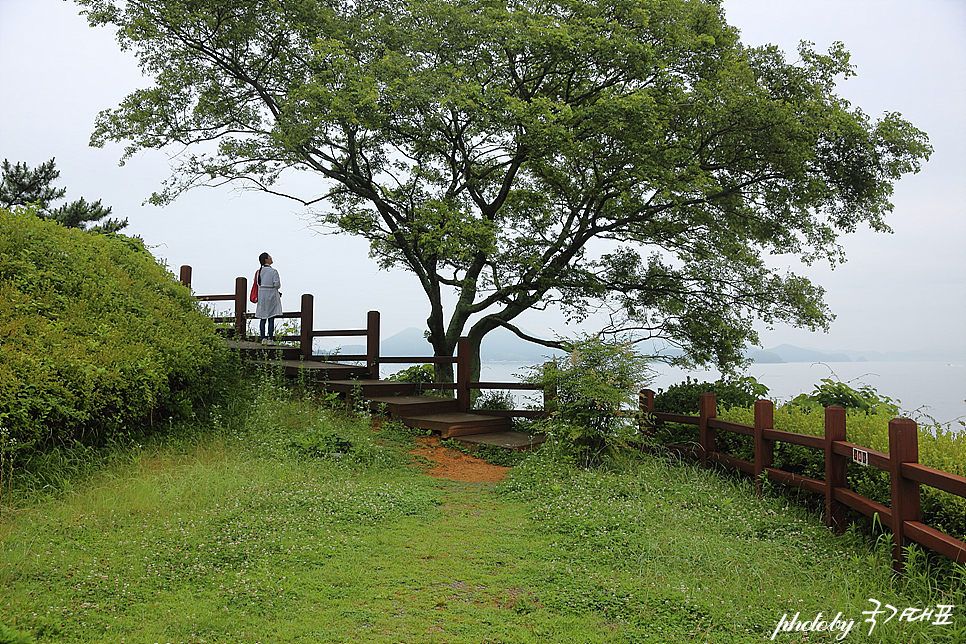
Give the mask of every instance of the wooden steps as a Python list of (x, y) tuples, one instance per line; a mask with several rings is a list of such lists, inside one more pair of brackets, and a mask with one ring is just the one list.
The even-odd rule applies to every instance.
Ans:
[(546, 439), (546, 434), (529, 434), (513, 431), (506, 431), (472, 435), (459, 436), (454, 439), (465, 444), (477, 446), (492, 445), (515, 451), (520, 451), (534, 448), (544, 443)]
[(349, 396), (360, 395), (367, 400), (378, 397), (390, 397), (395, 395), (408, 396), (415, 394), (417, 385), (413, 383), (360, 378), (352, 379), (335, 379), (324, 382), (324, 386), (328, 391), (332, 391)]
[(401, 419), (407, 426), (440, 432), (443, 438), (449, 438), (457, 436), (473, 435), (509, 431), (511, 425), (509, 418), (492, 416), (476, 413), (454, 411), (415, 416), (408, 416)]
[(240, 351), (243, 356), (251, 358), (272, 359), (276, 359), (280, 358), (294, 360), (298, 360), (300, 356), (300, 351), (298, 347), (282, 345), (264, 345), (257, 341), (243, 340), (227, 339), (223, 341), (228, 348)]
[(286, 376), (297, 377), (301, 371), (305, 377), (318, 381), (339, 381), (365, 377), (369, 375), (368, 367), (311, 359), (307, 360), (303, 359), (298, 348), (280, 345), (263, 345), (259, 342), (249, 341), (226, 340), (225, 345), (232, 349), (238, 350), (246, 357), (250, 359), (256, 359), (282, 368)]
[(299, 376), (301, 371), (303, 376), (322, 383), (355, 381), (351, 378), (363, 377), (369, 374), (367, 367), (334, 363), (299, 360), (282, 360), (273, 360), (272, 363), (283, 367), (287, 376)]
[(435, 396), (409, 395), (401, 395), (397, 396), (380, 396), (368, 398), (371, 411), (377, 411), (382, 407), (391, 417), (400, 418), (408, 416), (419, 416), (436, 413), (454, 412), (459, 410), (458, 401), (454, 398), (450, 398)]
[(509, 417), (489, 415), (485, 412), (459, 411), (459, 401), (451, 397), (417, 395), (418, 385), (411, 383), (370, 379), (368, 367), (323, 361), (319, 359), (304, 359), (297, 347), (266, 345), (254, 341), (229, 339), (224, 341), (229, 348), (240, 351), (243, 356), (281, 368), (287, 377), (301, 377), (314, 382), (321, 388), (352, 398), (360, 395), (374, 412), (381, 409), (408, 426), (440, 433), (443, 438), (455, 438), (469, 445), (494, 445), (513, 450), (528, 449), (544, 442), (543, 435), (532, 435), (511, 431), (511, 422)]

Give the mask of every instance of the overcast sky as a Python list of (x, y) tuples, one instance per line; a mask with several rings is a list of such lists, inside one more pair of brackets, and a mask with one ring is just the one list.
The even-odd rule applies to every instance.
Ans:
[[(175, 272), (181, 264), (193, 265), (197, 293), (230, 293), (236, 275), (252, 276), (261, 251), (271, 252), (281, 275), (287, 308), (296, 308), (300, 293), (315, 293), (318, 328), (362, 327), (367, 309), (382, 310), (383, 338), (408, 327), (423, 327), (428, 310), (414, 279), (404, 272), (378, 272), (362, 239), (314, 234), (295, 203), (273, 196), (200, 188), (163, 209), (141, 203), (168, 175), (167, 156), (160, 152), (142, 153), (119, 168), (120, 146), (88, 147), (97, 111), (114, 107), (133, 89), (146, 86), (132, 55), (121, 52), (110, 29), (91, 29), (72, 2), (57, 0), (0, 0), (0, 156), (35, 166), (55, 156), (68, 199), (102, 199), (119, 216), (131, 219), (127, 233), (140, 235)], [(840, 85), (839, 93), (874, 118), (893, 110), (927, 133), (936, 152), (918, 175), (904, 177), (896, 186), (891, 236), (863, 231), (842, 238), (850, 261), (831, 272), (826, 264), (804, 268), (778, 257), (774, 265), (801, 271), (827, 289), (827, 300), (838, 317), (828, 335), (781, 327), (761, 334), (765, 349), (784, 342), (825, 350), (897, 350), (945, 345), (966, 348), (966, 1), (950, 0), (724, 0), (728, 21), (739, 28), (746, 45), (777, 44), (794, 58), (798, 41), (811, 40), (822, 51), (835, 41), (843, 41), (859, 74)], [(534, 333), (571, 334), (556, 315), (532, 313), (520, 323)]]

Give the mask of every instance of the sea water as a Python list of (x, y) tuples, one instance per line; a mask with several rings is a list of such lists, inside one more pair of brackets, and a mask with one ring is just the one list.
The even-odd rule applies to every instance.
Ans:
[[(754, 377), (769, 389), (768, 397), (777, 403), (785, 402), (802, 393), (810, 393), (825, 378), (846, 383), (857, 389), (868, 385), (881, 396), (889, 397), (897, 404), (905, 415), (920, 422), (952, 423), (954, 429), (964, 430), (960, 421), (966, 421), (966, 363), (892, 361), (888, 362), (779, 363), (775, 364), (756, 363), (749, 366), (746, 373)], [(689, 376), (702, 382), (717, 380), (721, 374), (716, 371), (694, 371), (654, 364), (655, 377), (648, 387), (656, 391), (684, 381)], [(528, 365), (508, 362), (484, 362), (481, 366), (480, 381), (501, 382), (514, 382), (520, 380), (516, 375), (526, 373)]]

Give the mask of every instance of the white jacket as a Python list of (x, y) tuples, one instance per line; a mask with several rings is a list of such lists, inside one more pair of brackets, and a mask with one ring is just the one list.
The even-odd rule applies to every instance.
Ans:
[(280, 316), (283, 312), (279, 290), (281, 285), (278, 271), (270, 266), (266, 265), (261, 267), (258, 274), (258, 299), (254, 316), (259, 319), (265, 319)]

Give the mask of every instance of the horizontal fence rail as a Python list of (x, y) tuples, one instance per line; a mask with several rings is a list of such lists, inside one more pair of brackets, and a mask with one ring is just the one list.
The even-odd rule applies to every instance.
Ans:
[[(904, 548), (914, 541), (961, 564), (966, 564), (966, 543), (921, 522), (920, 485), (926, 485), (966, 499), (966, 478), (918, 464), (918, 426), (908, 418), (896, 418), (889, 422), (889, 454), (883, 453), (846, 441), (846, 409), (836, 406), (825, 408), (825, 437), (775, 430), (773, 424), (773, 402), (761, 399), (754, 404), (755, 424), (752, 426), (716, 419), (716, 397), (708, 392), (700, 395), (698, 416), (654, 412), (655, 393), (649, 389), (640, 393), (640, 407), (645, 416), (644, 431), (653, 431), (656, 421), (699, 426), (699, 442), (692, 446), (669, 445), (665, 447), (696, 457), (705, 467), (715, 463), (736, 469), (755, 477), (755, 485), (759, 490), (763, 478), (825, 496), (825, 524), (840, 534), (846, 529), (846, 507), (871, 517), (876, 515), (893, 533), (893, 560), (896, 571), (902, 571), (904, 564)], [(825, 479), (818, 480), (778, 469), (773, 466), (774, 447), (779, 441), (824, 452)], [(890, 508), (848, 489), (847, 464), (853, 461), (888, 472), (890, 476)], [(743, 460), (718, 451), (716, 438), (719, 430), (753, 437), (754, 461)]]
[[(379, 369), (381, 364), (452, 364), (456, 366), (454, 382), (420, 383), (420, 388), (427, 390), (454, 391), (461, 411), (468, 411), (471, 406), (472, 391), (484, 389), (523, 390), (543, 390), (543, 385), (521, 383), (471, 382), (471, 345), (466, 337), (458, 339), (456, 356), (381, 356), (380, 351), (380, 312), (368, 311), (366, 328), (325, 330), (314, 329), (314, 297), (310, 294), (302, 294), (300, 311), (285, 312), (277, 317), (299, 320), (300, 335), (276, 336), (279, 341), (299, 342), (299, 354), (303, 360), (325, 360), (331, 362), (365, 362), (371, 379), (380, 379)], [(254, 313), (248, 313), (249, 298), (248, 281), (246, 277), (236, 277), (234, 293), (221, 295), (195, 295), (196, 300), (206, 302), (229, 301), (234, 303), (234, 316), (212, 316), (217, 323), (233, 322), (233, 334), (240, 339), (248, 339), (248, 320), (254, 319)], [(328, 354), (316, 357), (313, 352), (313, 339), (320, 337), (366, 337), (366, 354)], [(555, 397), (552, 391), (544, 390), (545, 410), (499, 410), (475, 409), (490, 415), (527, 418), (548, 417), (547, 402)], [(180, 267), (180, 282), (191, 289), (192, 267), (185, 265)]]

